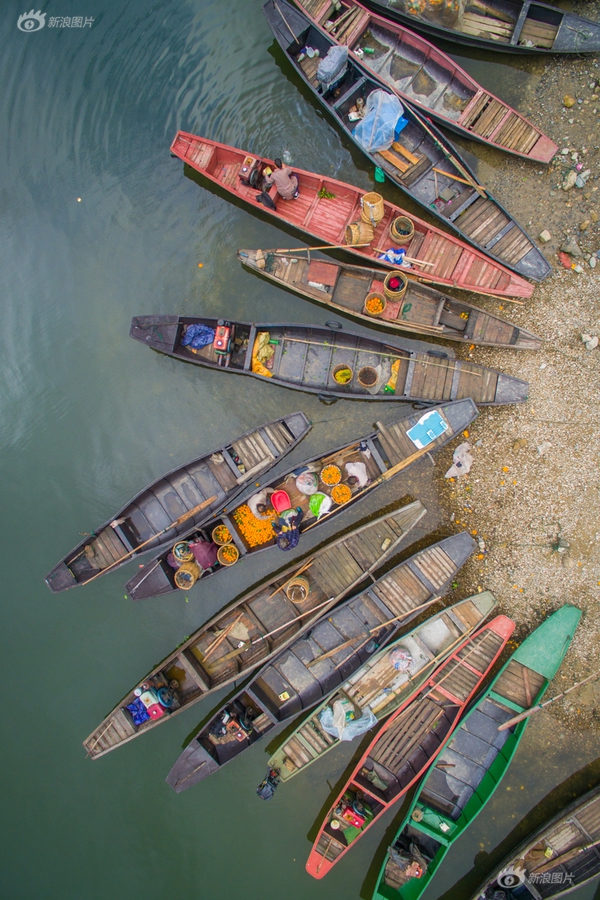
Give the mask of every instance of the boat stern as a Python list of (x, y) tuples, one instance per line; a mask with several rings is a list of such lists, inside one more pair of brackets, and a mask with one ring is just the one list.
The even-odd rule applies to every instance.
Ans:
[(529, 383), (505, 374), (499, 374), (496, 387), (496, 391), (494, 401), (494, 405), (508, 404), (525, 402), (528, 398)]
[(214, 758), (199, 744), (197, 740), (193, 740), (181, 754), (165, 779), (166, 782), (177, 794), (191, 787), (217, 771), (220, 767)]
[(137, 316), (133, 317), (130, 328), (130, 337), (158, 351), (170, 353), (174, 350), (179, 324), (179, 316), (164, 316), (150, 315), (148, 316)]
[(551, 615), (523, 642), (513, 655), (514, 660), (540, 674), (549, 681), (555, 676), (567, 652), (582, 614), (580, 609), (567, 603)]
[(62, 560), (58, 565), (53, 568), (45, 577), (45, 582), (49, 588), (53, 593), (58, 593), (68, 589), (74, 587), (78, 584), (73, 573)]

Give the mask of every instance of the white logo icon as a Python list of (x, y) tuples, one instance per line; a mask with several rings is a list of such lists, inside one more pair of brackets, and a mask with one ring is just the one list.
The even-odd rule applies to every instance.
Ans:
[(508, 868), (499, 875), (497, 879), (497, 884), (502, 888), (514, 889), (522, 884), (525, 880), (523, 872), (510, 868)]
[(18, 19), (17, 26), (21, 31), (28, 32), (32, 32), (40, 30), (45, 26), (46, 13), (36, 12), (32, 9), (30, 12), (22, 14)]

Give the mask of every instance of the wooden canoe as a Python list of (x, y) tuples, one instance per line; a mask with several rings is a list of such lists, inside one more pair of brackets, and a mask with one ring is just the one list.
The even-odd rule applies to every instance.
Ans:
[(344, 0), (339, 11), (333, 13), (330, 0), (296, 0), (316, 25), (326, 29), (336, 43), (348, 46), (349, 50), (362, 53), (360, 60), (363, 67), (391, 88), (405, 102), (416, 105), (420, 111), (459, 134), (520, 157), (548, 164), (559, 149), (556, 144), (524, 116), (484, 88), (450, 57), (414, 31), (371, 12), (356, 0)]
[[(415, 230), (413, 237), (405, 244), (412, 259), (418, 259), (422, 265), (411, 264), (407, 271), (430, 283), (501, 297), (529, 298), (535, 289), (532, 284), (473, 247), (414, 216), (387, 201), (384, 205), (384, 216), (375, 230), (373, 238), (365, 247), (345, 245), (347, 227), (360, 219), (363, 190), (335, 179), (294, 168), (299, 180), (300, 197), (296, 200), (282, 200), (273, 185), (268, 191), (274, 210), (257, 203), (257, 189), (245, 183), (254, 171), (262, 173), (264, 166), (273, 166), (273, 162), (224, 144), (180, 131), (176, 135), (170, 150), (173, 154), (222, 189), (274, 219), (285, 223), (327, 245), (342, 245), (344, 250), (388, 268), (390, 263), (380, 258), (382, 249), (398, 248), (398, 242), (390, 234), (391, 225), (398, 216), (410, 218)], [(323, 192), (334, 194), (333, 198), (324, 196)]]
[[(225, 357), (217, 355), (212, 343), (195, 351), (182, 344), (187, 327), (199, 324), (215, 329), (219, 320), (210, 318), (165, 316), (143, 316), (132, 319), (130, 336), (149, 347), (181, 360), (219, 371), (248, 375), (271, 384), (317, 394), (324, 399), (352, 399), (432, 403), (471, 397), (479, 406), (524, 402), (528, 394), (528, 383), (474, 363), (451, 358), (439, 348), (432, 346), (428, 352), (417, 352), (402, 344), (392, 345), (339, 329), (283, 323), (254, 323), (228, 320), (233, 335), (231, 353)], [(261, 366), (256, 372), (254, 357), (261, 340), (268, 341), (274, 353), (267, 367)], [(334, 374), (344, 367), (353, 374), (346, 384), (337, 384)], [(396, 363), (398, 371), (395, 390), (386, 387)], [(368, 377), (371, 387), (363, 383)]]
[[(297, 412), (254, 429), (221, 447), (172, 470), (142, 490), (112, 517), (77, 545), (44, 579), (54, 594), (87, 582), (105, 571), (113, 571), (132, 559), (166, 545), (172, 546), (179, 536), (204, 523), (294, 448), (312, 427), (303, 412)], [(207, 500), (212, 501), (193, 516), (187, 516), (193, 509)], [(186, 517), (180, 524), (174, 525), (179, 517)]]
[[(421, 503), (416, 501), (351, 531), (314, 551), (310, 557), (295, 562), (276, 576), (246, 592), (238, 601), (219, 612), (197, 630), (140, 681), (156, 689), (167, 686), (175, 680), (178, 684), (169, 714), (134, 725), (127, 707), (136, 699), (133, 687), (84, 742), (89, 757), (95, 759), (140, 735), (236, 680), (245, 677), (287, 646), (301, 633), (319, 619), (325, 609), (337, 602), (394, 554), (426, 512)], [(310, 593), (302, 604), (288, 600), (285, 589), (304, 571), (309, 579)], [(224, 659), (244, 640), (277, 630), (274, 634), (245, 651)]]
[[(292, 645), (260, 670), (232, 699), (223, 704), (180, 755), (166, 779), (168, 784), (179, 793), (209, 776), (253, 745), (281, 723), (309, 708), (332, 692), (344, 680), (363, 665), (376, 646), (386, 644), (402, 626), (416, 616), (423, 606), (446, 593), (460, 568), (473, 551), (475, 543), (466, 531), (448, 538), (418, 553), (373, 583), (367, 590), (342, 604), (323, 616), (311, 628), (309, 633), (297, 638)], [(217, 734), (226, 718), (231, 723), (224, 734)]]
[(466, 9), (459, 21), (450, 20), (447, 25), (426, 14), (414, 14), (408, 10), (416, 7), (408, 0), (366, 0), (368, 6), (385, 16), (404, 23), (435, 38), (457, 42), (464, 45), (505, 52), (533, 54), (545, 53), (568, 54), (599, 53), (600, 49), (600, 24), (550, 5), (532, 0), (468, 0)]
[[(374, 895), (377, 900), (419, 900), (452, 846), (476, 818), (498, 787), (514, 756), (528, 723), (529, 718), (501, 732), (498, 726), (541, 700), (550, 682), (555, 676), (569, 647), (582, 612), (574, 606), (565, 605), (547, 619), (519, 646), (482, 696), (467, 714), (439, 754), (420, 787), (392, 843), (392, 851), (384, 861)], [(406, 852), (414, 842), (428, 865), (421, 878), (407, 878), (402, 863), (392, 854)]]
[[(564, 808), (554, 817), (531, 835), (508, 856), (479, 889), (471, 900), (489, 900), (500, 890), (504, 892), (507, 900), (512, 900), (517, 897), (521, 900), (555, 900), (583, 887), (600, 875), (600, 785)], [(550, 848), (552, 856), (546, 858), (543, 852)]]
[[(336, 45), (331, 37), (311, 23), (307, 16), (282, 0), (268, 0), (263, 9), (275, 37), (286, 56), (313, 95), (330, 114), (336, 123), (372, 163), (384, 171), (388, 179), (431, 214), (481, 251), (522, 276), (541, 281), (553, 271), (545, 257), (524, 230), (488, 190), (479, 185), (475, 175), (442, 133), (411, 104), (399, 104), (405, 124), (396, 140), (386, 149), (370, 152), (356, 136), (360, 124), (351, 120), (358, 101), (362, 100), (368, 109), (370, 95), (391, 97), (393, 92), (369, 75), (353, 55), (348, 58), (345, 74), (336, 88), (320, 92), (317, 72), (320, 61)], [(303, 50), (307, 45), (319, 51), (319, 57), (308, 58)], [(299, 36), (297, 40), (291, 36), (290, 28)]]
[(386, 300), (384, 311), (375, 316), (366, 311), (365, 300), (372, 291), (382, 296), (384, 273), (377, 269), (339, 263), (321, 255), (308, 252), (306, 257), (298, 253), (243, 249), (238, 251), (238, 258), (242, 265), (263, 276), (279, 286), (368, 325), (384, 327), (397, 332), (405, 332), (473, 344), (522, 350), (537, 350), (541, 348), (542, 339), (504, 319), (414, 280), (409, 280), (406, 293), (399, 302)]
[[(431, 413), (414, 413), (389, 425), (377, 424), (377, 430), (357, 440), (311, 458), (263, 484), (262, 489), (286, 491), (292, 507), (299, 507), (304, 514), (299, 526), (300, 535), (352, 506), (386, 479), (407, 467), (427, 452), (445, 444), (463, 431), (477, 414), (475, 405), (470, 398), (432, 408), (447, 426), (430, 444), (422, 447), (414, 442), (407, 432)], [(244, 499), (212, 519), (210, 525), (188, 534), (188, 540), (212, 541), (212, 531), (219, 523), (227, 527), (242, 560), (249, 555), (278, 547), (270, 520), (259, 522), (252, 514)], [(314, 472), (319, 472), (327, 464), (338, 466), (343, 476), (342, 483), (351, 488), (350, 501), (336, 504), (331, 496), (332, 489), (319, 483), (319, 493), (324, 493), (331, 504), (331, 510), (318, 518), (311, 509), (310, 498), (298, 490), (295, 479), (302, 468), (309, 467)], [(175, 581), (176, 570), (170, 563), (168, 549), (163, 551), (135, 574), (125, 585), (132, 599), (137, 600), (177, 592)], [(359, 483), (348, 484), (348, 480), (355, 477), (349, 471), (355, 464), (362, 464), (367, 482), (362, 488)], [(201, 581), (218, 574), (224, 568), (218, 564), (202, 571)]]
[(415, 694), (408, 698), (377, 732), (343, 789), (325, 816), (306, 865), (307, 872), (316, 878), (323, 878), (368, 829), (424, 775), (442, 746), (455, 729), (469, 701), (481, 686), (513, 632), (515, 623), (505, 616), (498, 616), (460, 645)]
[[(430, 677), (437, 665), (441, 664), (456, 646), (480, 627), (497, 604), (492, 594), (486, 591), (454, 604), (428, 619), (408, 634), (401, 636), (371, 657), (362, 668), (347, 680), (285, 739), (268, 761), (269, 770), (276, 772), (280, 783), (285, 783), (340, 744), (340, 739), (325, 731), (321, 723), (321, 713), (340, 699), (350, 700), (355, 706), (354, 715), (357, 720), (370, 710), (379, 722), (393, 712)], [(399, 647), (408, 652), (411, 658), (410, 668), (398, 672), (390, 660), (391, 651)]]

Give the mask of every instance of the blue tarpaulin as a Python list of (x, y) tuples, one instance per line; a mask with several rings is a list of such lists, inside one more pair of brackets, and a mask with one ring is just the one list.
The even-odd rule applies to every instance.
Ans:
[(353, 136), (367, 152), (371, 153), (389, 149), (395, 140), (396, 128), (403, 116), (404, 109), (397, 97), (383, 90), (375, 90), (368, 97), (366, 103), (366, 112), (364, 118), (358, 123), (353, 132)]
[(215, 333), (215, 329), (202, 324), (190, 324), (187, 328), (181, 342), (182, 346), (188, 346), (194, 349), (201, 349), (214, 341)]

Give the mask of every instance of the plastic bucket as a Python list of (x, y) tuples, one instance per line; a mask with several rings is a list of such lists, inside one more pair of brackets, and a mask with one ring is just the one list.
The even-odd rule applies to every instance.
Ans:
[[(388, 300), (392, 301), (401, 299), (407, 290), (408, 278), (404, 272), (396, 270), (391, 270), (386, 276), (384, 282), (384, 292)], [(399, 283), (399, 287), (395, 290), (390, 285), (390, 281), (393, 285), (396, 279)]]
[[(386, 306), (386, 300), (385, 295), (377, 291), (373, 291), (366, 296), (363, 311), (367, 315), (374, 317), (382, 316)], [(380, 307), (377, 311), (376, 306)]]
[(195, 560), (193, 561), (184, 562), (180, 568), (176, 572), (174, 578), (176, 586), (182, 590), (187, 590), (191, 588), (201, 576), (202, 570), (198, 563)]
[(375, 228), (384, 216), (385, 211), (383, 198), (378, 192), (369, 192), (361, 197), (361, 219), (365, 222), (370, 224)]
[(373, 240), (374, 230), (372, 225), (363, 221), (357, 221), (346, 226), (345, 239), (347, 245), (368, 244)]
[(399, 216), (393, 220), (390, 230), (391, 235), (399, 244), (407, 244), (412, 238), (414, 234), (414, 224), (412, 220), (405, 216)]

